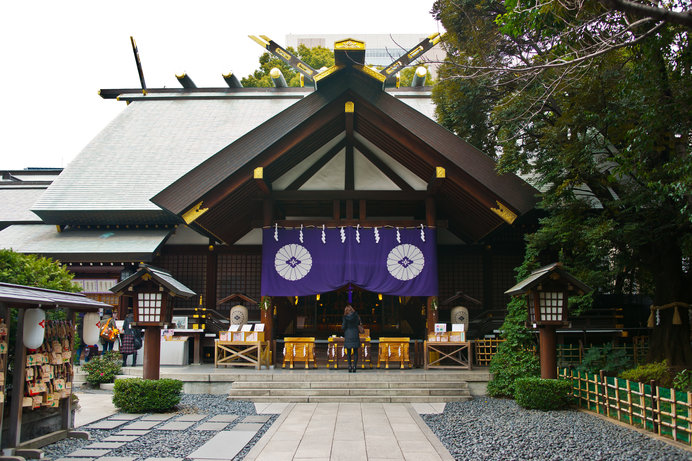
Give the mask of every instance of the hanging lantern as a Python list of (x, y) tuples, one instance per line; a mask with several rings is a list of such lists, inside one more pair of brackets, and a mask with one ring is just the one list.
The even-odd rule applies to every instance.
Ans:
[(30, 309), (27, 309), (25, 313), (23, 331), (23, 343), (26, 348), (34, 350), (39, 348), (43, 344), (45, 333), (45, 320), (46, 316), (44, 310), (37, 308)]
[(86, 345), (91, 346), (95, 345), (98, 343), (100, 335), (99, 320), (100, 322), (99, 314), (96, 312), (90, 312), (85, 314), (82, 321), (83, 323), (83, 333), (82, 331), (83, 336), (82, 340)]

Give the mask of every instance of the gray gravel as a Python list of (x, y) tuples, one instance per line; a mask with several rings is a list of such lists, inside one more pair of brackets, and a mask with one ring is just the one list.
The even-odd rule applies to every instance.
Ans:
[(571, 460), (575, 459), (598, 460), (692, 460), (692, 453), (631, 429), (611, 423), (591, 414), (574, 410), (545, 412), (520, 408), (513, 400), (477, 398), (471, 401), (448, 403), (442, 414), (421, 416), (456, 460)]
[[(152, 457), (171, 457), (182, 458), (186, 455), (191, 453), (218, 433), (217, 431), (195, 431), (194, 427), (219, 414), (230, 414), (239, 415), (238, 419), (227, 426), (226, 431), (242, 420), (242, 416), (253, 415), (257, 414), (253, 403), (246, 401), (230, 401), (223, 395), (195, 394), (183, 394), (180, 403), (173, 412), (181, 414), (203, 414), (207, 415), (204, 419), (192, 425), (189, 429), (181, 431), (159, 431), (153, 430), (148, 434), (142, 436), (131, 442), (127, 442), (123, 447), (110, 451), (107, 456), (114, 457), (129, 456), (141, 460)], [(93, 443), (100, 441), (121, 431), (122, 427), (110, 430), (84, 429), (90, 433), (91, 440), (66, 439), (47, 446), (43, 447), (45, 457), (51, 459), (57, 459)], [(276, 419), (277, 415), (270, 415), (271, 417), (238, 455), (233, 460), (241, 460), (261, 437)], [(108, 392), (103, 398), (111, 398), (112, 394)]]

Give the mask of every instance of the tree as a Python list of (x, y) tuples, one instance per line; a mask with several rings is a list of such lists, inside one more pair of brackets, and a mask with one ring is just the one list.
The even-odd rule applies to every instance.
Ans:
[[(606, 10), (601, 3), (584, 2), (574, 11), (568, 2), (549, 1), (539, 4), (519, 5), (518, 1), (437, 1), (433, 10), (447, 30), (448, 59), (440, 70), (440, 83), (433, 92), (442, 124), (499, 158), (499, 170), (527, 175), (542, 192), (540, 206), (547, 212), (537, 232), (527, 237), (527, 256), (541, 264), (561, 259), (573, 273), (602, 293), (645, 293), (653, 295), (655, 306), (675, 301), (690, 302), (692, 279), (689, 263), (692, 252), (692, 165), (691, 148), (692, 59), (687, 28), (664, 19), (655, 21), (655, 27), (644, 28), (650, 21), (640, 23), (627, 12)], [(687, 309), (680, 310), (682, 325), (673, 325), (673, 308), (660, 312), (660, 323), (652, 330), (651, 358), (677, 365), (692, 365)], [(604, 44), (604, 37), (628, 36), (633, 39), (618, 46)], [(599, 51), (581, 60), (589, 42)]]
[(0, 252), (0, 282), (58, 290), (70, 292), (77, 292), (82, 291), (80, 287), (72, 282), (73, 275), (59, 263), (50, 259), (29, 254), (23, 254), (17, 253), (11, 250), (2, 249)]
[[(240, 80), (244, 87), (272, 87), (273, 83), (269, 74), (272, 68), (276, 67), (280, 69), (289, 87), (300, 87), (300, 74), (282, 60), (267, 52), (264, 52), (259, 59), (260, 64), (260, 68), (248, 76)], [(314, 69), (318, 70), (324, 67), (330, 67), (334, 65), (334, 55), (332, 51), (327, 48), (319, 47), (309, 48), (301, 44), (298, 48), (298, 53), (291, 46), (287, 50), (299, 58)]]

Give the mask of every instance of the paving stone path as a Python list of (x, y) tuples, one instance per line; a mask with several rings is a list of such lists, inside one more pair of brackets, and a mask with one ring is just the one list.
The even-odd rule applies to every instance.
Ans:
[[(193, 459), (201, 461), (211, 461), (232, 460), (271, 418), (269, 414), (242, 416), (227, 414), (216, 415), (194, 414), (164, 414), (144, 415), (117, 414), (80, 428), (86, 430), (112, 430), (119, 427), (120, 431), (100, 441), (92, 443), (59, 458), (55, 461), (133, 461), (142, 457), (116, 455), (113, 450), (119, 450), (140, 438), (160, 431), (169, 433), (182, 432), (190, 430), (217, 432), (209, 440), (189, 453), (180, 453), (181, 457), (155, 457), (143, 458), (147, 461), (181, 461), (185, 459)], [(226, 430), (231, 423), (236, 423), (231, 428)]]

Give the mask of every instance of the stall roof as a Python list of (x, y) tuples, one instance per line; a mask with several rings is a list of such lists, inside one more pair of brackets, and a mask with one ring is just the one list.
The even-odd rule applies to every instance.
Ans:
[(134, 262), (151, 261), (156, 251), (165, 241), (173, 229), (66, 229), (61, 232), (53, 225), (14, 225), (0, 231), (0, 248), (12, 249), (19, 253), (39, 254), (57, 259), (63, 262), (76, 261), (91, 261), (95, 262), (104, 261), (130, 261)]
[(508, 295), (518, 295), (526, 292), (534, 286), (540, 283), (551, 276), (551, 274), (556, 273), (563, 279), (574, 286), (577, 289), (586, 293), (593, 291), (590, 287), (582, 282), (562, 268), (562, 264), (558, 262), (540, 268), (534, 271), (526, 278), (505, 292)]
[(134, 274), (112, 287), (110, 290), (115, 293), (123, 292), (128, 286), (146, 274), (148, 274), (156, 281), (165, 287), (170, 291), (177, 296), (188, 298), (195, 295), (196, 293), (177, 280), (168, 272), (162, 269), (145, 264), (140, 264), (139, 270)]
[(69, 308), (77, 310), (95, 311), (101, 308), (105, 308), (109, 309), (113, 306), (89, 298), (81, 293), (74, 293), (6, 283), (0, 283), (0, 302), (11, 304), (11, 307), (29, 307), (37, 305), (44, 307), (52, 307), (56, 308), (60, 307)]

